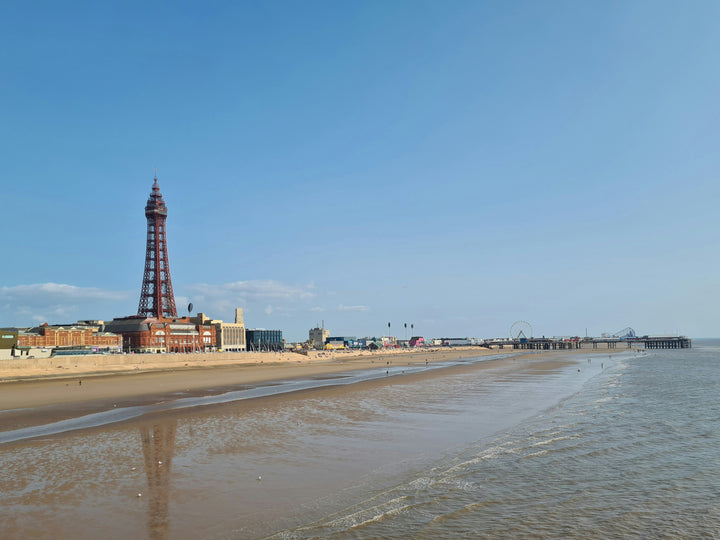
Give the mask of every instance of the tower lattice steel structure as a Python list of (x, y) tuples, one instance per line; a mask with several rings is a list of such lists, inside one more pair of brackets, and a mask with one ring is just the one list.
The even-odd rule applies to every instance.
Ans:
[(177, 318), (177, 313), (170, 273), (167, 248), (166, 231), (167, 208), (160, 191), (156, 174), (145, 209), (145, 213), (147, 220), (147, 236), (144, 274), (138, 311), (138, 316), (162, 318)]

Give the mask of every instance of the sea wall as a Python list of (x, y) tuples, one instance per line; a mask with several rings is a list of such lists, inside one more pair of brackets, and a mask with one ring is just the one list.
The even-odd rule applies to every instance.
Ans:
[(199, 353), (177, 354), (129, 354), (89, 355), (69, 355), (41, 358), (28, 356), (16, 357), (0, 357), (0, 370), (15, 369), (56, 369), (64, 367), (81, 367), (98, 369), (118, 367), (136, 367), (141, 368), (146, 365), (170, 367), (176, 366), (181, 367), (187, 364), (207, 363), (211, 365), (275, 362), (285, 362), (301, 360), (304, 356), (293, 353), (276, 353), (270, 352), (256, 353)]

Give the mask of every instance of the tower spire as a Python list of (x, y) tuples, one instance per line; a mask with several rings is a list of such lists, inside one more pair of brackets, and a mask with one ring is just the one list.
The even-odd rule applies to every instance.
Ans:
[(146, 252), (144, 274), (137, 316), (163, 318), (177, 318), (177, 313), (170, 273), (166, 237), (166, 229), (167, 209), (158, 184), (156, 171), (154, 181), (145, 209), (147, 222)]

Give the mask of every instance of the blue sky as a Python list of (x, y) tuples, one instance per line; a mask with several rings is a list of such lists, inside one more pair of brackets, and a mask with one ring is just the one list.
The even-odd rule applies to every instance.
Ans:
[(145, 205), (156, 167), (168, 209), (168, 250), (178, 307), (190, 302), (212, 317), (231, 319), (234, 307), (244, 307), (247, 326), (283, 329), (286, 339), (307, 339), (307, 330), (321, 321), (336, 335), (377, 335), (388, 331), (403, 338), (403, 322), (425, 336), (505, 336), (516, 319), (530, 321), (536, 335), (592, 335), (632, 326), (639, 332), (716, 336), (719, 255), (720, 85), (720, 3), (709, 2), (439, 2), (3, 2), (0, 6), (0, 176), (5, 229), (0, 280), (0, 326), (18, 326), (130, 315), (137, 311), (144, 259)]

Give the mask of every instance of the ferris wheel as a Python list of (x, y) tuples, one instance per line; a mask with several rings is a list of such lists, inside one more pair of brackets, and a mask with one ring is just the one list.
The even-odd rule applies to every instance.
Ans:
[(510, 328), (510, 337), (512, 340), (523, 339), (528, 339), (532, 338), (533, 334), (533, 330), (531, 324), (525, 321), (519, 320), (512, 324)]

